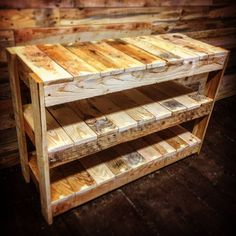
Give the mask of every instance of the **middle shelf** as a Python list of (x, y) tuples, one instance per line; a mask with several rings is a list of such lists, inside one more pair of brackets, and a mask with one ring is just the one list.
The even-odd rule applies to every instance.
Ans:
[[(48, 151), (50, 167), (54, 167), (59, 165), (100, 151), (124, 142), (139, 138), (144, 136), (199, 117), (204, 116), (210, 113), (212, 104), (212, 99), (195, 93), (188, 88), (173, 81), (169, 81), (162, 83), (124, 91), (103, 96), (86, 99), (47, 108), (46, 112), (47, 126), (48, 131), (47, 136)], [(32, 109), (31, 104), (26, 104), (24, 108), (25, 128), (26, 132), (34, 144), (34, 129)]]

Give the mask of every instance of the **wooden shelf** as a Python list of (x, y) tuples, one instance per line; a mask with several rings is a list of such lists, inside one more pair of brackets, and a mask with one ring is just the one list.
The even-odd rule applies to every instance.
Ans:
[[(201, 140), (185, 129), (180, 126), (176, 126), (169, 129), (164, 130), (130, 142), (122, 144), (98, 153), (64, 165), (51, 170), (50, 178), (51, 182), (52, 210), (54, 216), (76, 206), (84, 203), (114, 189), (119, 187), (158, 169), (159, 169), (198, 151)], [(35, 156), (33, 156), (29, 162), (32, 174), (35, 180), (38, 181), (38, 170)]]
[[(188, 88), (173, 81), (169, 81), (154, 85), (125, 91), (101, 97), (78, 101), (71, 103), (47, 108), (46, 114), (48, 131), (47, 138), (50, 166), (53, 167), (105, 149), (123, 142), (129, 141), (183, 122), (209, 114), (212, 102), (213, 100), (204, 96), (195, 94)], [(24, 107), (24, 113), (26, 130), (33, 143), (34, 139), (33, 111), (30, 103)]]

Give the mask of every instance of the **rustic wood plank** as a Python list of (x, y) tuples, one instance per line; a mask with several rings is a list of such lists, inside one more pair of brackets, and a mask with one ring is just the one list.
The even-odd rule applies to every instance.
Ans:
[(8, 62), (8, 66), (10, 83), (12, 94), (12, 100), (14, 108), (14, 113), (16, 124), (17, 135), (19, 146), (20, 159), (21, 165), (22, 173), (26, 182), (30, 182), (30, 176), (28, 164), (28, 154), (26, 140), (24, 129), (24, 121), (22, 107), (22, 101), (20, 87), (20, 83), (17, 71), (17, 61), (16, 54), (15, 50), (11, 49), (8, 49), (7, 52)]
[(111, 40), (106, 40), (106, 43), (119, 50), (134, 58), (139, 61), (143, 63), (148, 67), (146, 68), (152, 68), (166, 65), (166, 61), (159, 58), (135, 46), (123, 41), (118, 39), (114, 40), (110, 39)]
[(110, 170), (111, 170), (113, 174), (117, 176), (117, 175), (122, 174), (130, 170), (130, 166), (126, 164), (126, 163), (123, 159), (121, 155), (113, 149), (108, 149), (104, 151), (103, 152), (103, 161), (107, 163), (106, 164)]
[(135, 37), (137, 38), (122, 38), (122, 41), (124, 41), (135, 46), (140, 48), (162, 59), (172, 63), (180, 63), (184, 60), (178, 56), (168, 51), (150, 43), (151, 42), (141, 40), (139, 37)]
[(188, 131), (181, 126), (179, 124), (178, 126), (174, 126), (169, 129), (173, 132), (186, 142), (187, 142), (189, 146), (195, 145), (197, 143), (201, 143), (201, 140)]
[(118, 130), (118, 128), (108, 117), (104, 116), (102, 112), (94, 106), (87, 100), (82, 100), (80, 101), (73, 102), (69, 104), (68, 104), (85, 123), (99, 136), (105, 135), (119, 131)]
[(48, 109), (49, 111), (54, 117), (64, 130), (67, 134), (73, 141), (75, 145), (85, 143), (89, 141), (96, 140), (97, 136), (81, 118), (71, 109), (68, 106), (64, 105), (60, 105), (55, 107), (51, 107)]
[(142, 93), (139, 90), (135, 89), (131, 89), (123, 92), (121, 92), (130, 98), (138, 104), (143, 107), (152, 114), (156, 117), (156, 120), (164, 118), (171, 116), (171, 111), (170, 111), (162, 106), (161, 105)]
[(61, 169), (64, 177), (68, 182), (72, 189), (75, 194), (77, 194), (87, 190), (93, 187), (95, 187), (96, 183), (94, 180), (84, 168), (78, 160), (71, 165), (71, 164), (64, 165)]
[[(47, 146), (48, 152), (54, 152), (71, 146), (75, 143), (72, 140), (63, 129), (57, 122), (53, 116), (46, 110), (45, 112), (46, 116), (47, 130), (46, 134), (47, 138)], [(33, 108), (31, 105), (26, 105), (24, 111), (24, 116), (26, 120), (30, 126), (33, 131), (35, 130), (34, 122), (33, 121), (34, 117)], [(71, 128), (67, 127), (67, 131)]]
[(85, 61), (84, 61), (59, 44), (55, 45), (43, 44), (45, 45), (37, 45), (37, 47), (67, 71), (76, 78), (77, 77), (94, 74), (101, 74), (95, 68), (90, 65)]
[(15, 45), (14, 32), (11, 30), (1, 30), (0, 33), (0, 62), (6, 62), (7, 60), (6, 50), (4, 50), (8, 47), (14, 46)]
[[(186, 61), (192, 61), (199, 60), (200, 58), (200, 56), (196, 53), (195, 52), (185, 48), (178, 46), (178, 44), (175, 44), (161, 38), (162, 37), (156, 36), (141, 36), (136, 38), (140, 39), (139, 40), (150, 43), (153, 45), (165, 50), (181, 58)], [(206, 57), (206, 53), (202, 56)]]
[(58, 8), (50, 9), (46, 8), (46, 9), (3, 9), (0, 10), (0, 28), (3, 29), (12, 29), (23, 28), (44, 27), (53, 27), (58, 26), (59, 20), (59, 10)]
[(37, 164), (39, 171), (39, 178), (38, 176), (40, 193), (41, 209), (42, 213), (48, 223), (52, 225), (53, 218), (52, 220), (51, 201), (51, 189), (50, 185), (49, 166), (49, 162), (47, 146), (47, 131), (46, 110), (43, 99), (44, 95), (43, 91), (44, 93), (43, 87), (41, 82), (37, 76), (31, 73), (30, 88), (32, 103), (32, 105), (34, 112), (33, 120), (35, 137), (35, 141), (37, 160)]
[(137, 126), (137, 122), (132, 118), (125, 112), (120, 108), (117, 106), (107, 98), (103, 97), (95, 97), (97, 98), (93, 98), (89, 99), (94, 106), (95, 106), (113, 122), (118, 128), (120, 132)]
[(122, 145), (115, 146), (114, 149), (116, 151), (121, 155), (123, 160), (125, 161), (126, 165), (127, 165), (131, 168), (137, 168), (137, 167), (145, 164), (147, 160), (141, 155), (133, 148), (130, 145), (126, 144), (120, 144)]
[(164, 140), (159, 137), (157, 132), (153, 134), (149, 135), (143, 138), (150, 144), (150, 145), (158, 151), (160, 152), (163, 157), (167, 156), (172, 155), (176, 152), (176, 149), (175, 149), (169, 144)]
[(109, 99), (123, 110), (132, 118), (139, 124), (143, 124), (145, 123), (154, 121), (155, 119), (154, 115), (144, 108), (138, 105), (135, 101), (131, 99), (127, 96), (123, 94), (118, 93), (114, 93), (107, 96), (108, 98)]
[(99, 159), (99, 154), (97, 155), (89, 156), (81, 159), (80, 161), (87, 171), (93, 178), (96, 181), (97, 185), (110, 180), (115, 177), (114, 176), (114, 175), (106, 165), (101, 161), (102, 157), (100, 158)]
[(138, 70), (142, 70), (146, 69), (146, 65), (135, 59), (126, 54), (119, 50), (111, 46), (105, 42), (96, 42), (91, 45), (92, 47), (93, 48), (102, 55), (113, 63), (119, 68), (123, 68), (124, 70), (125, 71), (130, 72)]
[(154, 160), (158, 158), (162, 157), (162, 155), (158, 150), (151, 146), (143, 139), (138, 139), (131, 142), (131, 146), (134, 147), (134, 148), (140, 155), (144, 157), (147, 162), (150, 161)]
[(101, 75), (107, 75), (120, 73), (124, 72), (124, 68), (122, 66), (121, 68), (109, 58), (108, 58), (101, 53), (101, 52), (96, 49), (92, 43), (87, 42), (85, 43), (79, 43), (71, 46), (67, 46), (67, 49), (71, 51), (76, 54), (76, 55), (82, 59), (87, 62), (95, 68), (100, 71)]
[(72, 80), (72, 76), (66, 71), (47, 56), (35, 46), (26, 46), (24, 47), (15, 47), (15, 50), (18, 56), (38, 77), (46, 84), (57, 81), (70, 81)]
[(161, 92), (161, 90), (159, 90), (155, 87), (156, 88), (152, 87), (148, 86), (149, 87), (143, 87), (139, 88), (140, 91), (151, 98), (156, 102), (158, 102), (167, 109), (171, 111), (172, 113), (175, 112), (179, 112), (183, 111), (187, 109), (185, 106), (174, 99), (171, 98), (171, 96), (169, 96)]
[[(158, 84), (158, 86), (153, 85), (157, 90), (162, 92), (166, 94), (171, 97), (174, 97), (175, 100), (180, 103), (184, 105), (188, 109), (192, 109), (200, 106), (200, 104), (190, 97), (189, 98), (188, 94), (184, 95), (184, 94), (186, 90), (183, 88), (182, 92), (181, 90), (181, 86), (178, 86), (176, 82), (170, 83), (163, 82), (163, 83)], [(183, 85), (182, 87), (184, 87)], [(177, 90), (177, 86), (178, 88)]]

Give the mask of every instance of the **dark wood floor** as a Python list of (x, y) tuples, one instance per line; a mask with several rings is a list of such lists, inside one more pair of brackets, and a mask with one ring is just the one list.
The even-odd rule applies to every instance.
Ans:
[(234, 114), (236, 106), (236, 96), (217, 102), (201, 154), (193, 156), (147, 176), (73, 210), (55, 218), (53, 226), (48, 226), (41, 216), (39, 198), (33, 184), (25, 184), (21, 175), (19, 166), (4, 170), (0, 172), (1, 202), (1, 208), (0, 235), (123, 235), (231, 235), (236, 235), (236, 130), (236, 115)]

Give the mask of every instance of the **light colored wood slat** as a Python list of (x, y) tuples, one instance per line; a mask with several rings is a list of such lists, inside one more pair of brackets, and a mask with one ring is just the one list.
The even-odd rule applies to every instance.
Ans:
[(178, 63), (184, 60), (179, 57), (179, 56), (172, 54), (172, 53), (157, 46), (152, 44), (149, 42), (142, 40), (137, 37), (135, 38), (122, 38), (122, 42), (123, 41), (140, 48), (162, 59), (167, 61), (168, 62), (174, 63)]
[(151, 146), (143, 139), (138, 139), (131, 142), (131, 146), (141, 155), (144, 157), (147, 162), (162, 157), (162, 155), (158, 150)]
[(104, 57), (104, 55), (95, 49), (92, 43), (88, 42), (82, 42), (84, 43), (79, 43), (72, 45), (68, 45), (66, 48), (74, 53), (79, 57), (85, 61), (98, 70), (99, 70), (102, 76), (114, 74), (118, 74), (124, 72), (124, 68), (121, 68), (111, 61), (110, 58)]
[(188, 143), (184, 141), (184, 140), (177, 136), (176, 135), (176, 134), (172, 132), (168, 129), (161, 131), (157, 134), (163, 139), (170, 145), (178, 151), (182, 150), (187, 147), (188, 147)]
[(212, 46), (208, 44), (202, 42), (198, 40), (196, 40), (182, 34), (173, 33), (175, 34), (170, 34), (163, 36), (159, 36), (166, 40), (168, 40), (181, 46), (192, 50), (195, 52), (203, 53), (207, 53), (209, 55), (226, 55), (228, 51), (219, 47)]
[(132, 90), (128, 90), (121, 92), (130, 98), (138, 104), (144, 108), (155, 116), (156, 120), (164, 118), (171, 116), (171, 111), (170, 111), (153, 100), (147, 96), (136, 89), (130, 89)]
[(172, 155), (176, 152), (176, 149), (174, 148), (164, 140), (159, 137), (158, 134), (159, 133), (155, 133), (150, 135), (144, 137), (144, 138), (152, 147), (156, 149), (160, 152), (163, 157), (167, 156)]
[(82, 100), (74, 102), (68, 104), (79, 117), (95, 132), (98, 136), (107, 135), (111, 133), (115, 133), (118, 131), (118, 127), (107, 117), (103, 115), (103, 113), (94, 106), (87, 100)]
[(183, 91), (183, 93), (180, 91), (175, 90), (175, 89), (174, 85), (178, 83), (172, 83), (164, 82), (159, 84), (157, 85), (159, 86), (154, 85), (154, 86), (157, 90), (162, 92), (166, 94), (171, 97), (174, 97), (175, 100), (180, 103), (184, 105), (188, 109), (192, 109), (200, 106), (200, 104), (193, 99), (187, 95), (180, 95), (184, 93)]
[(93, 187), (95, 187), (96, 183), (94, 180), (84, 168), (79, 161), (77, 161), (72, 164), (71, 163), (63, 166), (62, 168), (62, 172), (64, 176), (70, 185), (72, 189), (75, 194), (79, 194)]
[(154, 115), (142, 107), (138, 105), (135, 101), (131, 99), (127, 96), (125, 94), (115, 93), (114, 93), (107, 96), (108, 98), (123, 110), (132, 118), (139, 124), (143, 124), (145, 123), (154, 121), (155, 119)]
[(100, 72), (86, 62), (81, 59), (71, 52), (59, 44), (53, 45), (47, 44), (43, 44), (45, 45), (37, 45), (37, 47), (53, 60), (62, 67), (75, 77), (90, 75), (100, 75)]
[(14, 47), (17, 54), (17, 56), (42, 80), (44, 84), (49, 84), (53, 82), (72, 81), (73, 79), (72, 75), (70, 74), (56, 63), (44, 53), (35, 46), (33, 45), (31, 46)]
[(197, 143), (201, 143), (201, 140), (188, 131), (181, 126), (179, 125), (177, 126), (171, 127), (170, 130), (177, 135), (182, 139), (190, 146), (195, 145)]
[(92, 98), (88, 100), (95, 106), (104, 114), (118, 127), (120, 132), (137, 126), (137, 122), (132, 118), (125, 112), (121, 110), (121, 109), (108, 99), (104, 97), (95, 97), (97, 98)]
[(201, 104), (209, 103), (210, 102), (214, 100), (204, 95), (200, 94), (192, 94), (188, 96), (190, 97), (197, 102)]
[(46, 114), (47, 130), (47, 138), (48, 152), (53, 152), (58, 151), (62, 149), (64, 149), (73, 145), (73, 141), (70, 138), (60, 126), (51, 114), (46, 110)]
[(118, 152), (122, 157), (122, 158), (128, 166), (132, 169), (132, 168), (136, 168), (140, 166), (145, 164), (146, 163), (146, 159), (130, 146), (129, 143), (125, 143), (127, 144), (122, 144), (114, 147), (114, 150)]
[(113, 173), (111, 171), (101, 160), (98, 155), (94, 155), (92, 156), (88, 156), (81, 159), (80, 160), (80, 161), (87, 171), (93, 178), (96, 182), (98, 184), (108, 181), (115, 177)]
[(96, 42), (91, 45), (91, 47), (93, 47), (95, 51), (100, 53), (106, 58), (107, 58), (119, 68), (124, 68), (124, 71), (129, 72), (135, 71), (138, 70), (142, 70), (146, 69), (146, 65), (137, 60), (118, 50), (105, 42)]
[(60, 105), (48, 108), (49, 112), (51, 113), (67, 134), (73, 141), (76, 145), (84, 143), (97, 139), (97, 136), (81, 118), (71, 109), (68, 106), (64, 105)]
[(65, 177), (64, 178), (62, 167), (59, 167), (55, 169), (52, 169), (50, 174), (51, 188), (51, 197), (52, 203), (63, 201), (74, 198), (75, 194), (71, 186)]
[(130, 165), (129, 167), (118, 152), (117, 152), (113, 149), (108, 149), (101, 152), (101, 158), (112, 172), (113, 174), (117, 176), (117, 175), (122, 174), (130, 170)]
[(155, 36), (157, 37), (147, 36), (141, 36), (137, 38), (140, 39), (142, 42), (143, 40), (146, 42), (153, 44), (153, 45), (165, 50), (181, 58), (185, 61), (199, 60), (200, 58), (198, 54), (185, 48), (181, 47), (176, 44), (172, 43), (167, 40), (163, 40), (161, 37)]
[(118, 39), (114, 40), (110, 39), (111, 40), (106, 40), (106, 43), (128, 55), (145, 64), (146, 64), (146, 67), (149, 68), (161, 67), (166, 65), (166, 61), (159, 58), (149, 53), (144, 50), (137, 47), (128, 43)]
[[(70, 138), (60, 126), (50, 113), (46, 110), (47, 134), (47, 147), (49, 152), (53, 152), (69, 147), (73, 145), (73, 141)], [(30, 126), (32, 130), (34, 130), (33, 113), (32, 106), (29, 104), (24, 106), (24, 116), (26, 120)]]
[(187, 109), (185, 106), (174, 99), (170, 98), (172, 96), (169, 96), (165, 94), (153, 87), (147, 86), (149, 87), (143, 87), (139, 88), (139, 90), (151, 98), (156, 102), (160, 102), (158, 103), (163, 106), (167, 109), (171, 111), (172, 113), (175, 112), (179, 112), (183, 111)]

